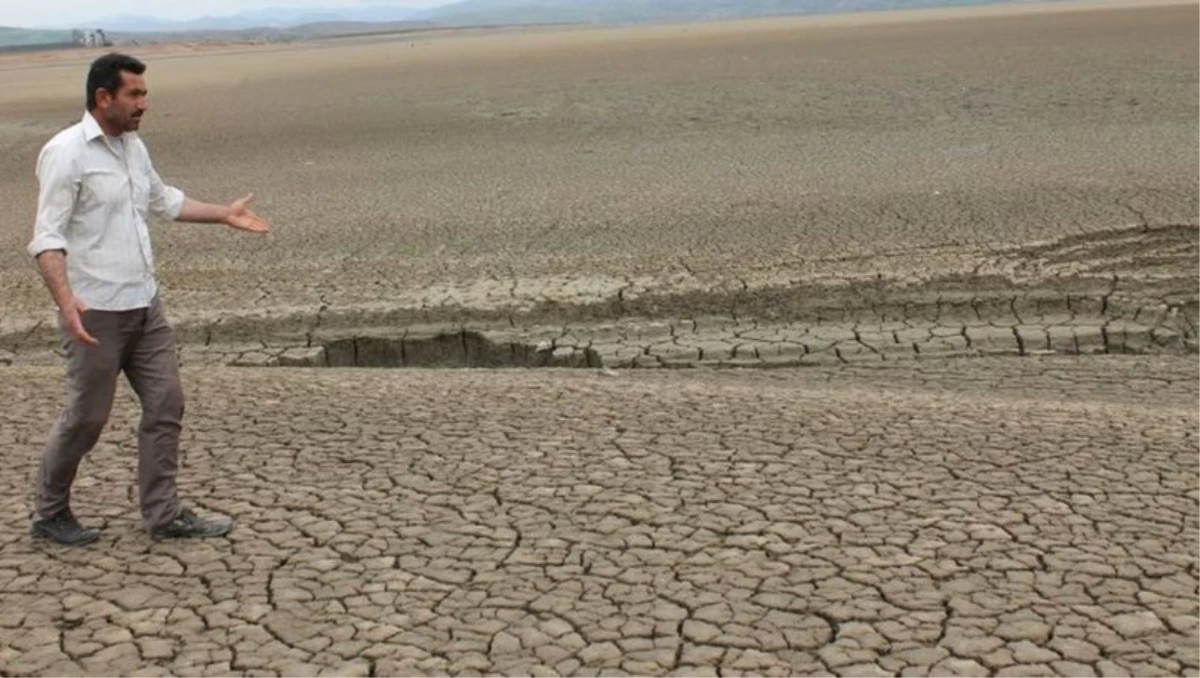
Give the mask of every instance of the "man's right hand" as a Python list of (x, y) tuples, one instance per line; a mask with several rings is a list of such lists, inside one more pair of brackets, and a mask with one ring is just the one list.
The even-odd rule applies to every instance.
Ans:
[(82, 322), (82, 314), (88, 310), (87, 304), (72, 295), (69, 300), (61, 309), (65, 329), (74, 341), (81, 344), (93, 346), (99, 345), (99, 341), (89, 334)]
[(82, 345), (95, 346), (100, 343), (85, 329), (82, 319), (82, 314), (89, 310), (87, 305), (74, 295), (69, 285), (65, 249), (48, 249), (37, 254), (36, 259), (39, 270), (60, 312), (64, 330), (76, 342)]

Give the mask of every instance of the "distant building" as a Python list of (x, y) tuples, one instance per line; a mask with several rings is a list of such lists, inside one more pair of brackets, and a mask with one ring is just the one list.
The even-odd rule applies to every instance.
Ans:
[(97, 29), (85, 31), (78, 29), (72, 30), (72, 40), (75, 44), (88, 47), (103, 46), (107, 47), (113, 44), (107, 37), (103, 29)]

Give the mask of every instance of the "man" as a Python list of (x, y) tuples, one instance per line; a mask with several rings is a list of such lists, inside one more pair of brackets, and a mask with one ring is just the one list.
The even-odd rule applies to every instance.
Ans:
[(150, 213), (171, 220), (222, 224), (253, 233), (268, 233), (269, 225), (248, 208), (252, 193), (226, 206), (199, 202), (164, 184), (150, 162), (148, 151), (136, 133), (147, 108), (146, 65), (127, 55), (109, 54), (94, 61), (87, 76), (86, 110), (81, 122), (57, 134), (44, 146), (38, 159), (39, 200), (33, 239), (28, 247), (59, 310), (60, 325), (65, 335), (68, 401), (48, 436), (38, 474), (32, 535), (65, 544), (82, 545), (99, 539), (99, 531), (83, 527), (70, 512), (70, 490), (82, 457), (95, 445), (108, 419), (119, 374), (123, 371), (143, 407), (138, 436), (138, 478), (142, 520), (153, 539), (227, 535), (233, 524), (203, 520), (180, 504), (176, 491), (179, 439), (184, 408), (174, 340), (157, 293), (147, 219)]

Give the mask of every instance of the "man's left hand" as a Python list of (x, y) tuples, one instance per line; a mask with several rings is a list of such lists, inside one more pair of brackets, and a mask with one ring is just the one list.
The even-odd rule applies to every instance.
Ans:
[(248, 207), (255, 195), (251, 193), (229, 205), (229, 211), (224, 221), (230, 227), (258, 234), (270, 234), (270, 227), (268, 222), (257, 215)]

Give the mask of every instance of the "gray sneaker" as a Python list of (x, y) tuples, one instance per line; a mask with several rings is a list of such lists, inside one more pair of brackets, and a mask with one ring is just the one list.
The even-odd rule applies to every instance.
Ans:
[(153, 529), (150, 536), (156, 540), (182, 538), (205, 538), (225, 536), (231, 531), (233, 524), (229, 521), (210, 521), (202, 519), (185, 507), (174, 520), (167, 524)]
[(47, 539), (62, 544), (72, 546), (82, 546), (98, 540), (101, 534), (98, 530), (84, 527), (78, 522), (68, 508), (49, 518), (34, 520), (31, 525), (31, 536), (37, 539)]

